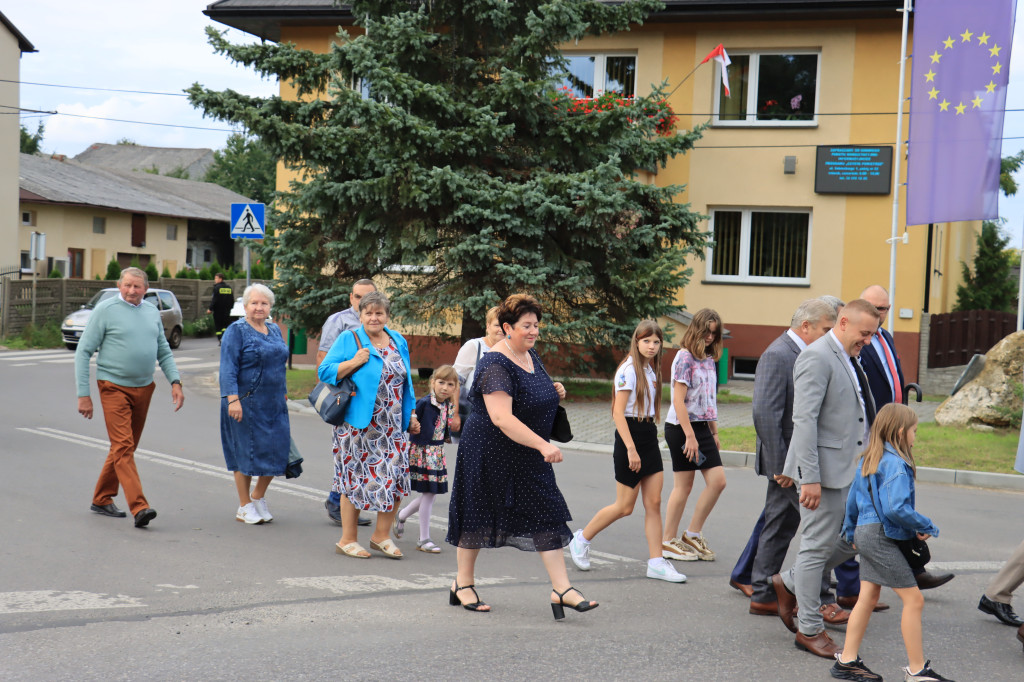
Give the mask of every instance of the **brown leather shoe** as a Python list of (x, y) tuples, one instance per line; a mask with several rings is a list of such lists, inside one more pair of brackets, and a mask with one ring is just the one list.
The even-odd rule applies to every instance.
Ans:
[(848, 623), (850, 612), (844, 609), (834, 602), (829, 604), (824, 604), (818, 609), (826, 623), (833, 625), (840, 625)]
[(797, 609), (796, 597), (786, 587), (780, 574), (774, 574), (771, 578), (772, 584), (777, 596), (777, 601), (778, 607), (777, 614), (790, 631), (796, 633), (797, 627), (794, 619)]
[(729, 586), (741, 592), (744, 596), (748, 598), (752, 597), (753, 592), (752, 585), (740, 583), (737, 581), (730, 579)]
[(798, 648), (827, 659), (833, 659), (835, 655), (843, 650), (836, 645), (827, 632), (823, 631), (816, 635), (810, 636), (797, 632), (794, 645)]
[(753, 615), (772, 616), (778, 616), (778, 602), (773, 602), (765, 603), (750, 601), (749, 613)]
[[(837, 597), (836, 602), (845, 609), (850, 610), (854, 608), (858, 600), (858, 595), (853, 596)], [(891, 607), (888, 604), (878, 601), (872, 611), (877, 612), (887, 610)]]

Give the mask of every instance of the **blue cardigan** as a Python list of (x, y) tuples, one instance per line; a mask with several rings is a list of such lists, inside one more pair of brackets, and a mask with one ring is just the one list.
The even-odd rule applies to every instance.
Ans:
[[(360, 429), (366, 428), (370, 423), (383, 369), (383, 358), (372, 345), (364, 329), (361, 325), (357, 330), (343, 332), (336, 340), (318, 368), (318, 377), (327, 384), (338, 385), (337, 371), (340, 363), (352, 359), (357, 351), (354, 334), (358, 334), (362, 345), (370, 350), (369, 360), (350, 375), (356, 386), (356, 394), (350, 402), (345, 420), (354, 427)], [(407, 343), (403, 336), (385, 326), (384, 330), (390, 336), (406, 367), (407, 375), (402, 399), (403, 431), (408, 429), (415, 400), (413, 388), (410, 357)]]

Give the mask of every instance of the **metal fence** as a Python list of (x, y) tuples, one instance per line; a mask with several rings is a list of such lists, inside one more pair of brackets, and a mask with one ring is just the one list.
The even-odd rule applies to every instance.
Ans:
[[(36, 324), (41, 325), (55, 319), (59, 324), (66, 315), (84, 305), (100, 290), (116, 286), (116, 280), (48, 279), (37, 279), (35, 290)], [(33, 281), (3, 278), (0, 283), (0, 336), (7, 337), (17, 335), (31, 322), (32, 316)], [(184, 321), (189, 322), (198, 320), (204, 316), (212, 296), (213, 280), (161, 278), (149, 286), (173, 291), (181, 306)], [(243, 280), (227, 280), (237, 297), (241, 295), (246, 285)], [(268, 281), (261, 282), (270, 285)]]

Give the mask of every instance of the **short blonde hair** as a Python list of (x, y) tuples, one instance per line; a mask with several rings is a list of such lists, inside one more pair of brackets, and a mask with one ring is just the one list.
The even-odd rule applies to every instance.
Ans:
[(434, 380), (446, 380), (451, 382), (458, 386), (460, 383), (460, 379), (458, 374), (454, 367), (446, 364), (447, 365), (442, 365), (433, 370), (430, 379), (431, 389), (433, 385)]
[(485, 326), (488, 326), (497, 320), (498, 314), (498, 306), (494, 306), (487, 311), (485, 319)]

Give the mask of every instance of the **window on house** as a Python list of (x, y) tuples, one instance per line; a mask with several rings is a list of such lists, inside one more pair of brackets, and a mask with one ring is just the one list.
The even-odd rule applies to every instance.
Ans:
[(636, 56), (624, 54), (568, 54), (563, 55), (568, 62), (562, 80), (562, 86), (568, 87), (576, 98), (590, 98), (598, 96), (605, 92), (619, 92), (625, 97), (635, 97), (636, 65)]
[(23, 270), (31, 270), (32, 264), (31, 265), (30, 253), (27, 249), (20, 252), (20, 268)]
[(27, 226), (36, 226), (36, 211), (21, 211), (21, 224)]
[(745, 54), (730, 54), (731, 64), (728, 69), (730, 96), (726, 98), (720, 75), (715, 78), (719, 94), (715, 100), (714, 123), (720, 125), (804, 125), (816, 123), (817, 103), (817, 85), (819, 78), (820, 54), (816, 52), (760, 52)]
[(203, 263), (207, 263), (211, 262), (212, 253), (210, 249), (204, 249), (203, 254)]
[(167, 224), (167, 240), (173, 241), (177, 240), (178, 226), (175, 224)]
[(92, 226), (92, 232), (95, 234), (105, 234), (106, 230), (106, 221), (105, 217), (93, 217)]
[(734, 209), (711, 210), (712, 229), (714, 244), (708, 251), (707, 281), (800, 284), (809, 283), (809, 267), (810, 213), (805, 211)]

